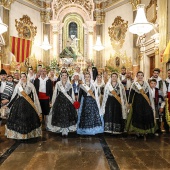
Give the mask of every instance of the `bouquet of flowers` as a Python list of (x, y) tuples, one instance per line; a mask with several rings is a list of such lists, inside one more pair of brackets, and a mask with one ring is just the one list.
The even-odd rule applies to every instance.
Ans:
[(79, 109), (80, 105), (81, 104), (77, 101), (76, 100), (73, 104), (73, 105), (75, 109)]

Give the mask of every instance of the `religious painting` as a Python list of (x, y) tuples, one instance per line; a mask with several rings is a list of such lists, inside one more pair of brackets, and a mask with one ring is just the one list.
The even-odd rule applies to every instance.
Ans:
[(112, 24), (112, 26), (108, 28), (108, 33), (110, 37), (111, 43), (114, 50), (120, 50), (118, 49), (122, 48), (123, 44), (125, 40), (125, 36), (127, 31), (128, 25), (128, 21), (124, 22), (124, 20), (119, 16), (117, 16)]
[(23, 38), (28, 39), (32, 38), (31, 37), (31, 31), (29, 27), (28, 26), (24, 26), (23, 29)]

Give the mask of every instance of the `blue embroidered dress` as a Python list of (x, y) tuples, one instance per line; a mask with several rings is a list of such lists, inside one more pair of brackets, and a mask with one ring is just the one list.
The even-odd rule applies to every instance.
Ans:
[[(79, 97), (80, 107), (78, 111), (78, 121), (77, 126), (78, 124), (77, 130), (77, 134), (86, 135), (94, 135), (99, 133), (103, 133), (104, 129), (103, 126), (103, 122), (102, 118), (99, 113), (99, 109), (96, 101), (91, 95), (84, 90), (83, 85), (80, 85)], [(91, 85), (90, 89), (92, 90), (95, 95), (95, 89), (93, 85)]]

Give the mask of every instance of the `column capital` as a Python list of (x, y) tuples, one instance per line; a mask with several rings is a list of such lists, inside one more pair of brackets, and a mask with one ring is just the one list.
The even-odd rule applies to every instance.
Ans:
[(134, 12), (135, 11), (137, 10), (137, 5), (140, 4), (141, 4), (141, 0), (129, 0), (130, 4), (132, 4), (132, 8)]
[(93, 33), (94, 31), (94, 26), (96, 25), (96, 21), (86, 21), (86, 26), (88, 30), (89, 33)]
[(60, 21), (51, 20), (50, 23), (52, 27), (52, 32), (54, 33), (58, 33), (60, 29), (61, 24), (60, 26)]
[(11, 4), (15, 1), (17, 0), (1, 0), (0, 2), (0, 6), (2, 6), (7, 9), (10, 10)]

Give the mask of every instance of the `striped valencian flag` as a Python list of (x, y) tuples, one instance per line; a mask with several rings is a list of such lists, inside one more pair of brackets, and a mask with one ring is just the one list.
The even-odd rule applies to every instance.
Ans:
[(32, 41), (30, 40), (28, 40), (16, 37), (11, 36), (10, 39), (10, 44), (11, 52), (15, 55), (17, 63), (18, 62), (24, 62), (24, 60), (30, 56), (32, 47)]

